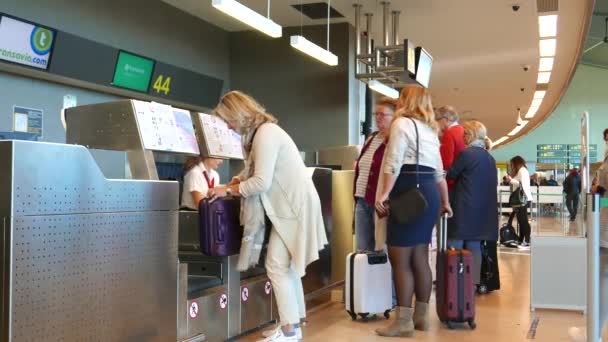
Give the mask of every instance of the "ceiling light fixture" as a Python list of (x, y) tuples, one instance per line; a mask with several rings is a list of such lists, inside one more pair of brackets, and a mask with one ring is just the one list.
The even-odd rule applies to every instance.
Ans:
[(234, 0), (212, 0), (212, 6), (230, 16), (274, 38), (282, 37), (282, 27), (269, 19)]
[(539, 72), (538, 74), (537, 83), (540, 84), (548, 84), (551, 76), (551, 72)]
[(556, 45), (557, 41), (554, 37), (550, 39), (544, 39), (540, 40), (539, 44), (540, 56), (543, 57), (554, 57), (556, 53)]
[(535, 90), (534, 97), (532, 98), (537, 99), (543, 99), (545, 97), (546, 93), (546, 91), (544, 90), (537, 90), (536, 92)]
[(547, 15), (539, 16), (539, 34), (541, 38), (553, 37), (557, 37), (557, 23), (558, 17), (557, 13), (552, 15)]
[(338, 65), (338, 57), (334, 54), (311, 42), (302, 36), (297, 35), (290, 38), (291, 46), (305, 53), (318, 60), (331, 66), (335, 66)]
[(330, 16), (331, 0), (328, 0), (327, 7), (327, 49), (324, 49), (308, 40), (302, 35), (291, 36), (290, 41), (291, 46), (330, 66), (334, 66), (338, 65), (338, 57), (334, 54), (329, 51), (330, 41)]
[(493, 142), (492, 145), (493, 147), (500, 144), (509, 139), (509, 137), (507, 136), (503, 136), (503, 137)]
[(384, 84), (379, 81), (375, 80), (370, 80), (368, 84), (369, 88), (379, 93), (392, 98), (394, 99), (398, 99), (399, 97), (399, 91)]
[(525, 127), (529, 121), (522, 121), (522, 123), (517, 125), (509, 134), (508, 132), (508, 136), (512, 136), (516, 135), (519, 131)]
[(531, 107), (540, 107), (541, 103), (542, 105), (543, 98), (536, 98), (538, 99), (533, 99), (532, 104), (531, 102)]
[(543, 72), (546, 71), (552, 71), (553, 66), (554, 62), (554, 57), (541, 57), (539, 61), (539, 71)]
[(539, 109), (539, 107), (530, 107), (526, 115), (525, 114), (525, 119), (530, 119), (534, 117)]

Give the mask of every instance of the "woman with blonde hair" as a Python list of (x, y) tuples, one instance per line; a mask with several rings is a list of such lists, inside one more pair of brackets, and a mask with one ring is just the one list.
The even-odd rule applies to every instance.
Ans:
[(496, 163), (492, 156), (485, 148), (486, 128), (481, 122), (472, 120), (463, 123), (465, 143), (468, 147), (461, 153), (447, 172), (446, 179), (455, 181), (451, 195), (454, 214), (448, 222), (448, 247), (471, 250), (473, 257), (473, 268), (471, 272), (473, 285), (481, 285), (482, 241), (498, 241), (498, 218), (496, 214), (498, 177)]
[[(216, 187), (211, 190), (211, 196), (235, 195), (243, 197), (243, 210), (241, 222), (246, 226), (240, 258), (250, 253), (243, 249), (251, 239), (255, 240), (260, 236), (259, 232), (248, 233), (248, 221), (243, 223), (243, 218), (254, 221), (259, 229), (264, 230), (264, 211), (272, 223), (265, 266), (274, 290), (280, 318), (280, 328), (263, 341), (296, 341), (303, 337), (298, 323), (306, 316), (304, 297), (301, 279), (305, 274), (305, 267), (319, 258), (319, 252), (327, 243), (321, 208), (320, 200), (312, 180), (312, 175), (306, 168), (295, 144), (288, 134), (276, 124), (277, 120), (250, 96), (238, 91), (232, 91), (224, 95), (213, 112), (225, 121), (229, 127), (242, 135), (246, 160), (244, 172), (226, 186)], [(251, 260), (244, 260), (244, 267), (256, 264), (259, 258), (259, 244), (256, 243), (257, 253), (251, 253)]]
[[(395, 321), (387, 327), (375, 331), (380, 335), (391, 337), (412, 337), (415, 330), (428, 330), (428, 305), (432, 288), (432, 276), (429, 264), (428, 251), (432, 230), (441, 211), (451, 215), (451, 209), (448, 198), (447, 185), (444, 177), (437, 128), (430, 94), (425, 88), (418, 86), (407, 86), (402, 89), (398, 105), (391, 127), (389, 140), (383, 160), (376, 198), (376, 250), (384, 249), (388, 244), (388, 252), (392, 267), (398, 302)], [(404, 209), (386, 205), (388, 199), (397, 199), (401, 195), (416, 188), (424, 198), (426, 205), (423, 209), (405, 223), (394, 214)], [(416, 305), (412, 309), (412, 300), (415, 293)]]

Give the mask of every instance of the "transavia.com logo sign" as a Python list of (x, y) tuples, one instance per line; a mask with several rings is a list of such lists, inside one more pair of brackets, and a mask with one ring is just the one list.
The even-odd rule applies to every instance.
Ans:
[(129, 64), (125, 64), (124, 69), (126, 73), (130, 73), (130, 72), (142, 75), (145, 73), (145, 70), (133, 66)]
[(35, 27), (32, 31), (30, 41), (32, 49), (35, 53), (42, 56), (48, 54), (52, 46), (53, 38), (53, 32), (47, 29), (39, 27)]

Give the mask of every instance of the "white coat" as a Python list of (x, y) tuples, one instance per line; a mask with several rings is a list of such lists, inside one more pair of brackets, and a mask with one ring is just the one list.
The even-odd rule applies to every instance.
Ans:
[(328, 243), (323, 220), (320, 200), (309, 171), (303, 162), (295, 144), (288, 134), (276, 124), (266, 123), (259, 127), (252, 145), (251, 156), (253, 171), (253, 175), (239, 184), (239, 191), (243, 197), (259, 194), (266, 213), (290, 253), (292, 265), (300, 277), (304, 277), (306, 266), (319, 259), (319, 252)]

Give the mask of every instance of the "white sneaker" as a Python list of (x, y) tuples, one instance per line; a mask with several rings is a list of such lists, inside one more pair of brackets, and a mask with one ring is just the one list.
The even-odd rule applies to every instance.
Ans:
[(571, 342), (586, 342), (586, 331), (580, 328), (575, 327), (571, 327), (568, 332), (570, 339)]
[(518, 249), (523, 250), (530, 250), (530, 244), (525, 242), (521, 243), (518, 247)]
[(297, 341), (302, 339), (302, 332), (300, 327), (295, 329), (296, 334), (293, 336), (285, 336), (282, 331), (282, 330), (279, 326), (277, 329), (264, 331), (262, 334), (265, 339), (257, 341), (260, 342), (274, 342), (293, 341)]

